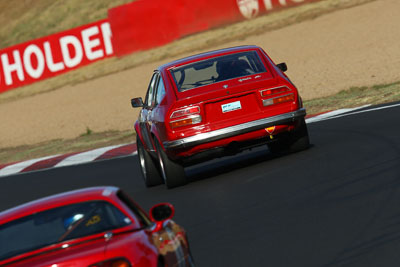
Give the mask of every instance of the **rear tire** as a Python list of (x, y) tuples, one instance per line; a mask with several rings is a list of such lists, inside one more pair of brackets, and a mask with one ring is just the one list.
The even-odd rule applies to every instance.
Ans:
[(168, 158), (168, 157), (162, 148), (157, 139), (155, 139), (155, 143), (160, 167), (161, 174), (168, 189), (169, 189), (187, 184), (186, 183), (186, 179), (184, 169), (182, 165)]
[(310, 146), (309, 136), (307, 126), (304, 119), (302, 119), (300, 123), (300, 124), (299, 128), (295, 130), (295, 132), (293, 136), (292, 142), (290, 145), (290, 152), (296, 152), (308, 149)]
[(284, 133), (280, 136), (278, 140), (267, 145), (271, 153), (291, 152), (296, 152), (308, 149), (310, 145), (308, 131), (307, 126), (304, 119), (301, 119), (300, 124), (293, 132), (289, 133)]
[(139, 160), (140, 165), (142, 174), (146, 187), (150, 187), (162, 184), (163, 183), (163, 179), (158, 170), (157, 167), (156, 163), (150, 155), (145, 149), (139, 137), (137, 135), (137, 139), (136, 141)]

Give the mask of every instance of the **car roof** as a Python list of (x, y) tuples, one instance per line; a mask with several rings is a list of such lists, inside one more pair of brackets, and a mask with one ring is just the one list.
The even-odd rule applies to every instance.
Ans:
[(81, 189), (75, 190), (53, 195), (35, 200), (15, 207), (4, 211), (0, 213), (0, 225), (7, 222), (30, 215), (34, 213), (58, 207), (81, 202), (85, 201), (102, 200), (107, 200), (117, 193), (120, 189), (116, 187), (106, 186), (102, 186), (98, 187), (92, 187)]
[(210, 58), (228, 54), (232, 54), (241, 52), (257, 50), (260, 50), (261, 48), (255, 45), (243, 45), (245, 46), (240, 46), (221, 49), (202, 53), (179, 59), (165, 64), (160, 66), (158, 70), (163, 71), (170, 68), (180, 66), (191, 63), (199, 61)]

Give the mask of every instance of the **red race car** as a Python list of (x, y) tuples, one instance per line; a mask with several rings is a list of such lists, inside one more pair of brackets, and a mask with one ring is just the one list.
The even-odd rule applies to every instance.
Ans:
[(295, 86), (284, 73), (288, 69), (285, 63), (275, 65), (263, 49), (257, 46), (241, 46), (199, 54), (168, 63), (159, 67), (153, 73), (144, 102), (140, 96), (131, 100), (132, 106), (142, 108), (134, 126), (137, 134), (138, 157), (146, 186), (154, 186), (164, 182), (169, 189), (186, 183), (184, 167), (217, 157), (233, 154), (252, 147), (267, 144), (271, 152), (288, 151), (299, 151), (309, 147), (308, 131), (304, 119), (306, 112), (303, 107), (301, 98)]
[(185, 232), (182, 228), (171, 220), (174, 213), (173, 205), (166, 203), (159, 204), (150, 209), (150, 219), (144, 211), (121, 190), (115, 187), (94, 187), (69, 192), (48, 197), (22, 205), (0, 213), (0, 266), (59, 267), (73, 266), (98, 267), (179, 266), (194, 266), (189, 250), (189, 246)]

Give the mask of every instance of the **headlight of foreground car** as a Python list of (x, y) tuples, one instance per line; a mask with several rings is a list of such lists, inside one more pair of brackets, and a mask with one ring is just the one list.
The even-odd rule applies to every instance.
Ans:
[(89, 266), (90, 267), (131, 267), (131, 265), (127, 259), (123, 258), (115, 258), (113, 259), (112, 259), (96, 263)]

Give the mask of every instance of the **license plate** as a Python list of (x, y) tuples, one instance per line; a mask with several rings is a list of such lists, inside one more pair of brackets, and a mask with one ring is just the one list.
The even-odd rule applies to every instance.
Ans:
[(222, 111), (223, 113), (232, 111), (237, 110), (242, 108), (241, 105), (240, 101), (237, 101), (233, 102), (221, 105)]

